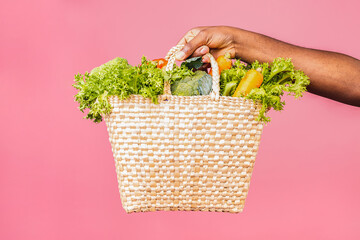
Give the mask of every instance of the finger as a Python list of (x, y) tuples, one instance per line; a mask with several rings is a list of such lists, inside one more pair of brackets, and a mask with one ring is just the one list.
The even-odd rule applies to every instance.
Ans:
[(191, 41), (202, 29), (206, 28), (207, 27), (198, 27), (194, 28), (188, 31), (177, 44), (178, 45), (184, 45)]
[(202, 57), (202, 62), (205, 63), (210, 63), (210, 58), (206, 55)]
[[(219, 50), (215, 50), (211, 49), (210, 52), (210, 53), (216, 60), (219, 56), (224, 55), (225, 55), (223, 51)], [(202, 61), (205, 63), (210, 63), (210, 58), (207, 56), (203, 56)]]
[(176, 54), (176, 59), (179, 60), (183, 60), (187, 58), (194, 53), (195, 50), (203, 45), (206, 45), (207, 41), (207, 37), (208, 37), (205, 31), (202, 30), (191, 40), (187, 43), (185, 45), (183, 49)]
[[(216, 59), (221, 56), (225, 55), (229, 52), (228, 51), (227, 49), (210, 49), (210, 54)], [(203, 62), (210, 62), (210, 59), (206, 56), (203, 57)]]
[(219, 56), (224, 55), (221, 51), (220, 51), (215, 51), (211, 52), (212, 55), (216, 60)]
[(208, 46), (204, 45), (205, 46), (202, 46), (196, 49), (192, 55), (191, 56), (191, 57), (195, 57), (202, 56), (209, 52), (210, 50)]

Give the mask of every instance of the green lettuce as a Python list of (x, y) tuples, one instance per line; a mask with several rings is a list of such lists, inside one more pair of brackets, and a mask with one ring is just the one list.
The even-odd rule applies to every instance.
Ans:
[(79, 109), (84, 113), (88, 108), (89, 110), (85, 118), (90, 119), (97, 123), (102, 121), (102, 116), (110, 113), (112, 108), (108, 100), (108, 96), (117, 96), (122, 100), (127, 98), (132, 94), (136, 94), (141, 95), (146, 98), (150, 98), (154, 103), (158, 103), (158, 96), (163, 94), (165, 80), (172, 82), (185, 77), (194, 75), (194, 72), (186, 68), (179, 67), (174, 64), (173, 70), (167, 72), (156, 67), (156, 63), (148, 60), (143, 56), (139, 66), (131, 66), (124, 58), (116, 58), (100, 66), (95, 68), (89, 73), (75, 75), (75, 83), (73, 85), (78, 91), (74, 98), (79, 104)]
[[(88, 111), (85, 118), (98, 122), (102, 122), (102, 116), (110, 113), (112, 108), (108, 100), (108, 96), (117, 96), (122, 100), (127, 98), (133, 94), (141, 95), (146, 98), (150, 98), (153, 103), (158, 103), (158, 96), (164, 93), (164, 81), (168, 81), (172, 84), (172, 88), (174, 95), (181, 89), (179, 84), (174, 84), (182, 82), (186, 79), (196, 79), (199, 74), (193, 71), (185, 63), (180, 67), (174, 64), (173, 70), (167, 72), (156, 67), (156, 63), (148, 60), (142, 56), (141, 64), (137, 66), (131, 66), (126, 59), (120, 58), (116, 58), (100, 66), (95, 68), (89, 73), (80, 74), (75, 75), (75, 83), (72, 85), (78, 90), (75, 99), (79, 104), (79, 109), (83, 112)], [(291, 59), (277, 58), (270, 64), (256, 61), (251, 64), (246, 64), (238, 60), (235, 61), (232, 68), (222, 71), (220, 78), (220, 94), (224, 96), (232, 96), (236, 87), (249, 69), (261, 69), (264, 79), (260, 88), (252, 89), (246, 97), (255, 101), (259, 101), (262, 105), (259, 116), (257, 120), (267, 122), (271, 119), (266, 116), (266, 112), (272, 108), (279, 111), (284, 108), (285, 102), (280, 98), (286, 93), (293, 95), (296, 99), (302, 96), (310, 82), (308, 77), (301, 70), (295, 70)], [(206, 77), (203, 82), (196, 84), (207, 87), (200, 90), (199, 94), (206, 94), (210, 89), (210, 78)], [(193, 60), (190, 64), (196, 64)]]
[(230, 84), (232, 79), (238, 82), (240, 77), (241, 79), (245, 74), (248, 69), (261, 69), (263, 76), (263, 82), (260, 88), (252, 89), (248, 95), (245, 98), (259, 101), (262, 105), (258, 119), (260, 121), (269, 122), (270, 118), (266, 116), (266, 112), (272, 108), (273, 109), (279, 111), (283, 110), (285, 102), (280, 98), (286, 93), (295, 97), (296, 98), (302, 97), (302, 94), (306, 91), (306, 87), (310, 84), (309, 78), (301, 71), (295, 69), (291, 59), (277, 58), (270, 64), (266, 63), (260, 63), (256, 61), (246, 66), (238, 62), (231, 69), (223, 71), (221, 74), (220, 82), (220, 86), (223, 86), (223, 91), (220, 93), (224, 94), (224, 90), (231, 96), (229, 93), (234, 92), (236, 87), (233, 87), (234, 89), (226, 89), (226, 86)]
[(249, 69), (249, 67), (244, 63), (237, 59), (234, 63), (232, 68), (225, 70), (222, 71), (220, 75), (220, 95), (227, 96), (231, 96), (234, 92), (236, 87)]

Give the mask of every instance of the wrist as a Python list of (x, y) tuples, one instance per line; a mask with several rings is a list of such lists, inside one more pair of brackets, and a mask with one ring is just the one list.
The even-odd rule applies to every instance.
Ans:
[(238, 28), (236, 28), (233, 35), (234, 41), (235, 56), (236, 58), (240, 58), (247, 61), (252, 61), (251, 59), (254, 54), (259, 47), (260, 46), (256, 46), (259, 44), (258, 34), (256, 33), (245, 30)]

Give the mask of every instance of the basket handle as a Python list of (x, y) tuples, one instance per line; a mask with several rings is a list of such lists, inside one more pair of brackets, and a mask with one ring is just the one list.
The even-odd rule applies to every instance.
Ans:
[[(210, 62), (212, 69), (212, 90), (210, 94), (212, 100), (218, 100), (220, 95), (219, 92), (220, 91), (219, 80), (220, 78), (218, 65), (214, 57), (209, 53), (205, 54), (210, 58)], [(168, 71), (172, 70), (175, 62), (175, 57), (176, 53), (180, 51), (184, 46), (185, 45), (177, 45), (170, 49), (165, 58), (168, 62), (167, 66), (166, 66), (165, 70)], [(171, 95), (171, 91), (169, 82), (165, 80), (164, 85), (164, 95)]]

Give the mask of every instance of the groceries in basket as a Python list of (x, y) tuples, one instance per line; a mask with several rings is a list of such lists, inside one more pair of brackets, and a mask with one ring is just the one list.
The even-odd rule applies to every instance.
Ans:
[[(75, 83), (73, 86), (79, 91), (75, 96), (75, 100), (80, 104), (79, 109), (83, 112), (89, 108), (86, 118), (90, 119), (96, 122), (102, 122), (102, 115), (107, 114), (111, 111), (111, 107), (108, 101), (108, 96), (117, 96), (121, 99), (125, 99), (134, 94), (141, 95), (146, 98), (151, 98), (154, 103), (158, 103), (157, 97), (163, 94), (164, 81), (170, 81), (173, 95), (208, 95), (211, 89), (211, 76), (206, 72), (198, 69), (202, 66), (201, 57), (190, 59), (180, 66), (175, 66), (171, 71), (165, 71), (164, 65), (168, 62), (164, 59), (158, 59), (154, 61), (149, 60), (143, 57), (139, 66), (132, 66), (123, 58), (116, 58), (100, 66), (95, 68), (89, 73), (75, 75)], [(225, 96), (242, 97), (261, 102), (262, 106), (258, 120), (263, 121), (271, 120), (266, 115), (266, 111), (271, 108), (281, 111), (286, 103), (280, 99), (285, 92), (300, 98), (309, 83), (308, 77), (300, 70), (295, 70), (293, 64), (290, 59), (277, 58), (271, 63), (260, 63), (256, 61), (251, 64), (247, 64), (237, 60), (232, 64), (226, 61), (226, 56), (220, 56), (217, 60), (220, 72), (220, 95)]]
[(105, 120), (114, 157), (122, 205), (126, 212), (165, 211), (212, 211), (238, 213), (243, 210), (257, 153), (263, 126), (270, 119), (265, 115), (268, 109), (282, 110), (285, 103), (280, 98), (286, 92), (300, 98), (309, 83), (308, 77), (302, 72), (295, 69), (290, 59), (277, 58), (271, 64), (255, 62), (247, 65), (239, 60), (231, 60), (226, 56), (221, 56), (216, 60), (208, 53), (211, 65), (209, 75), (201, 57), (188, 59), (179, 66), (176, 65), (174, 56), (181, 46), (174, 46), (165, 59), (147, 60), (144, 56), (139, 66), (131, 66), (124, 58), (116, 58), (94, 69), (89, 73), (75, 75), (75, 87), (78, 91), (75, 98), (80, 104), (80, 111), (89, 110), (86, 117), (96, 122)]

